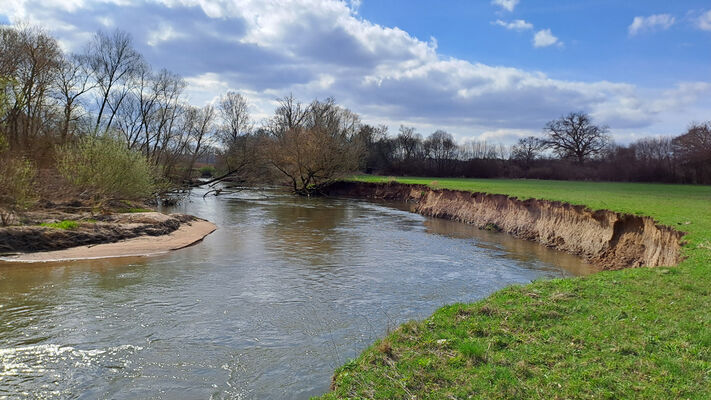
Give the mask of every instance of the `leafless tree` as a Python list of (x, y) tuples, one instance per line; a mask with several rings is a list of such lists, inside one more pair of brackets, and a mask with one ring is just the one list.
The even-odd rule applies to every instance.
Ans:
[(78, 121), (81, 116), (81, 111), (85, 109), (80, 100), (84, 96), (94, 88), (91, 78), (88, 66), (81, 57), (75, 55), (71, 55), (63, 60), (60, 66), (56, 82), (56, 93), (63, 111), (63, 117), (60, 126), (60, 143), (65, 143), (68, 138), (72, 135)]
[(15, 147), (20, 146), (27, 150), (34, 146), (40, 133), (47, 133), (49, 125), (53, 120), (47, 116), (52, 112), (50, 92), (55, 81), (62, 58), (61, 51), (55, 39), (40, 28), (24, 26), (16, 27), (0, 27), (0, 49), (4, 50), (0, 57), (0, 70), (7, 81), (5, 85), (5, 93), (9, 106), (5, 118), (5, 124), (9, 134), (10, 144)]
[(247, 100), (243, 95), (233, 91), (229, 91), (221, 97), (218, 106), (223, 123), (220, 130), (220, 137), (223, 144), (228, 149), (236, 144), (242, 136), (248, 133), (252, 130)]
[(460, 147), (460, 159), (484, 159), (488, 160), (499, 159), (507, 159), (506, 154), (508, 151), (503, 144), (494, 144), (484, 141), (471, 140), (469, 141), (465, 141)]
[(673, 139), (672, 143), (675, 155), (681, 164), (695, 173), (695, 182), (704, 182), (709, 174), (711, 174), (711, 121), (702, 123), (694, 123), (688, 128), (686, 133)]
[(649, 137), (638, 140), (629, 146), (634, 150), (636, 158), (639, 160), (648, 162), (665, 161), (670, 161), (673, 157), (673, 147), (671, 138), (667, 137)]
[(455, 160), (458, 148), (456, 143), (453, 138), (452, 135), (442, 130), (437, 130), (428, 137), (423, 143), (423, 147), (427, 158), (433, 162), (438, 173), (444, 173), (449, 163), (450, 164)]
[(417, 156), (422, 144), (422, 139), (421, 135), (417, 134), (415, 128), (403, 125), (401, 125), (396, 140), (398, 147), (399, 158), (402, 160), (411, 160)]
[(610, 138), (607, 134), (609, 130), (607, 126), (601, 126), (594, 124), (592, 119), (587, 113), (579, 112), (572, 112), (558, 119), (548, 122), (544, 128), (546, 146), (551, 149), (561, 158), (572, 158), (579, 164), (583, 164), (585, 160), (598, 155), (610, 144)]
[[(116, 30), (110, 33), (102, 31), (97, 32), (92, 39), (84, 55), (88, 64), (91, 68), (99, 93), (98, 108), (94, 130), (94, 134), (97, 134), (102, 124), (105, 124), (105, 132), (109, 130), (116, 114), (129, 91), (124, 87), (140, 69), (143, 63), (143, 57), (133, 48), (131, 36), (122, 30)], [(108, 106), (110, 110), (108, 120), (104, 123), (105, 113)]]
[(703, 123), (694, 123), (688, 128), (687, 132), (673, 140), (673, 147), (675, 152), (681, 159), (692, 162), (711, 162), (711, 121)]
[(196, 161), (204, 152), (209, 143), (214, 137), (216, 129), (216, 118), (217, 114), (215, 108), (211, 105), (207, 105), (201, 108), (191, 106), (187, 108), (186, 114), (187, 124), (187, 129), (189, 136), (189, 142), (186, 148), (188, 155), (188, 161), (184, 180), (189, 180), (191, 173)]
[(534, 160), (538, 158), (545, 146), (545, 143), (540, 139), (533, 136), (529, 136), (518, 140), (517, 144), (512, 147), (512, 158), (522, 163), (524, 168), (528, 169)]
[(349, 110), (336, 105), (332, 98), (321, 101), (315, 100), (306, 108), (289, 96), (281, 100), (274, 117), (269, 125), (271, 130), (270, 136), (265, 145), (266, 158), (272, 166), (287, 178), (294, 192), (302, 194), (307, 194), (340, 175), (356, 170), (364, 153), (364, 147), (357, 134), (360, 126), (359, 116)]

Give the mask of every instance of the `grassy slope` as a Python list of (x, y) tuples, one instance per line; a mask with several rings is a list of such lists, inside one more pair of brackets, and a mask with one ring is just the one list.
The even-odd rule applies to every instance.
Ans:
[[(711, 187), (678, 185), (421, 178), (401, 178), (399, 182), (428, 184), (436, 180), (439, 187), (563, 201), (622, 212), (649, 215), (661, 222), (687, 232), (685, 252), (688, 257), (678, 268), (646, 268), (598, 273), (588, 277), (541, 281), (502, 290), (477, 303), (447, 305), (425, 320), (405, 324), (338, 370), (335, 377), (336, 389), (323, 398), (546, 398), (711, 398)], [(361, 180), (378, 181), (378, 177), (357, 177)]]

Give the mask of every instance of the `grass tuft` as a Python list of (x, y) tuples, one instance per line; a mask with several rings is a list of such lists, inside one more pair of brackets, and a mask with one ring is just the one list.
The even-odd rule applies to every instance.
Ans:
[(138, 213), (149, 212), (153, 212), (153, 210), (145, 208), (124, 208), (117, 211), (120, 213)]
[(52, 223), (43, 223), (39, 226), (58, 229), (68, 230), (72, 230), (75, 229), (79, 227), (79, 223), (75, 221), (69, 220), (63, 220), (63, 221)]

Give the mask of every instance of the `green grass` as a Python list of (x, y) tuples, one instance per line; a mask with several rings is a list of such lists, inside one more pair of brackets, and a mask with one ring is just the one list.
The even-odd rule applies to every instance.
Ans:
[(123, 208), (125, 209), (121, 209), (117, 212), (122, 213), (135, 213), (152, 212), (153, 210), (145, 208)]
[[(428, 184), (434, 181), (441, 188), (505, 194), (521, 198), (534, 198), (563, 201), (601, 209), (651, 216), (661, 223), (688, 232), (684, 249), (687, 259), (677, 267), (631, 269), (598, 273), (585, 277), (539, 281), (523, 286), (512, 286), (474, 304), (456, 304), (443, 307), (425, 320), (406, 323), (335, 372), (335, 391), (323, 395), (324, 399), (347, 398), (407, 398), (430, 399), (453, 398), (711, 398), (711, 187), (684, 185), (422, 178), (398, 178), (398, 182)], [(365, 181), (387, 181), (382, 177), (359, 176), (354, 179)]]
[(75, 229), (79, 227), (79, 223), (77, 221), (67, 220), (63, 220), (63, 221), (52, 223), (43, 223), (39, 226), (66, 230), (71, 230)]

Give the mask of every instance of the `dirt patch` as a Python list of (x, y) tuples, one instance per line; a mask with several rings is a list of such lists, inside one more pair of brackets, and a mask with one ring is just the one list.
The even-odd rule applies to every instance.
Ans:
[(414, 204), (414, 211), (423, 215), (448, 219), (473, 224), (483, 229), (495, 227), (499, 230), (523, 239), (534, 241), (553, 248), (583, 257), (601, 269), (608, 270), (645, 266), (670, 266), (678, 264), (682, 260), (681, 249), (682, 233), (670, 227), (659, 225), (650, 217), (623, 214), (606, 210), (591, 210), (583, 206), (577, 206), (566, 203), (533, 199), (521, 200), (504, 195), (477, 193), (440, 189), (432, 189), (423, 185), (410, 185), (394, 183), (338, 182), (325, 189), (326, 193), (333, 195), (406, 201)]

